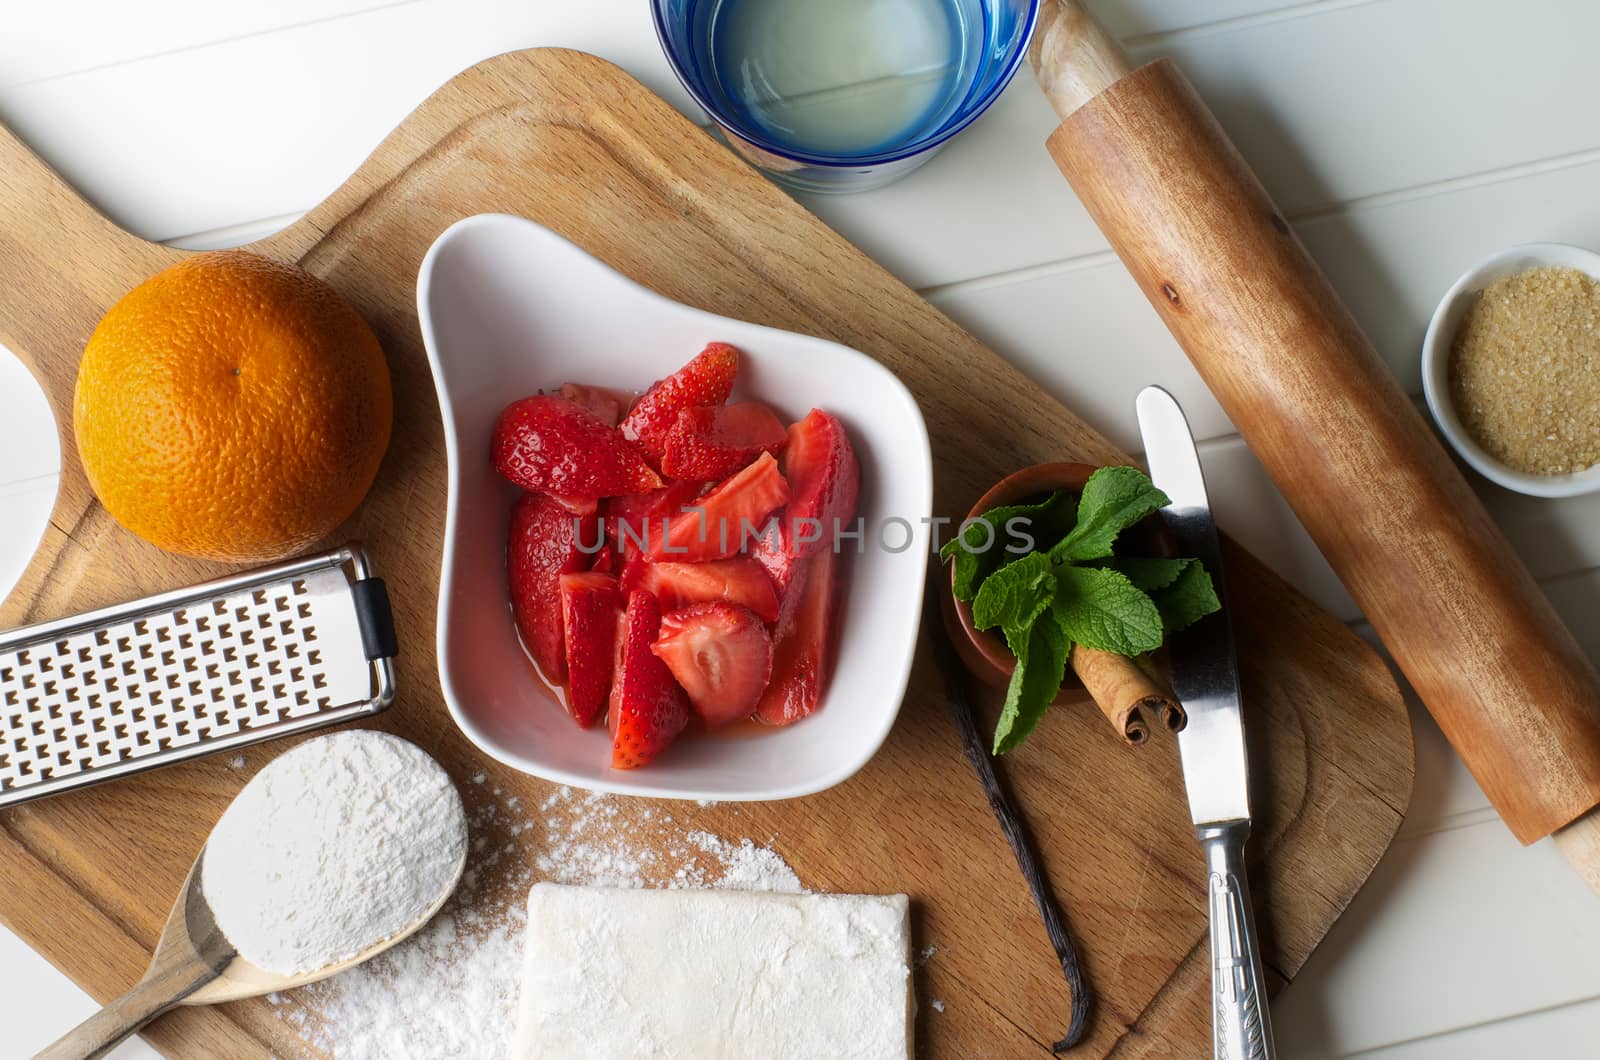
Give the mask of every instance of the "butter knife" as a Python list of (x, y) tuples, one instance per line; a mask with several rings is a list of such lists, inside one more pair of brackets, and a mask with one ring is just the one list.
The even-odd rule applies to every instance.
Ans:
[(1275, 1056), (1254, 915), (1243, 854), (1251, 824), (1247, 763), (1233, 634), (1229, 618), (1218, 538), (1192, 433), (1181, 407), (1167, 390), (1152, 386), (1138, 394), (1136, 409), (1151, 479), (1171, 500), (1161, 514), (1178, 545), (1179, 555), (1199, 559), (1213, 578), (1223, 609), (1168, 639), (1172, 689), (1189, 714), (1186, 727), (1177, 735), (1192, 821), (1207, 863), (1214, 1053), (1217, 1060), (1253, 1060)]

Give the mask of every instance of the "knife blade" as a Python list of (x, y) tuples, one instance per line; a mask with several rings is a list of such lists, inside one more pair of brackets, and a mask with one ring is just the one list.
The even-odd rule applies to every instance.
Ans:
[(1206, 861), (1213, 994), (1212, 1003), (1214, 1058), (1268, 1060), (1275, 1052), (1244, 854), (1251, 821), (1246, 750), (1235, 650), (1219, 544), (1198, 453), (1186, 417), (1173, 395), (1158, 387), (1147, 387), (1137, 396), (1136, 409), (1151, 479), (1170, 499), (1161, 514), (1177, 543), (1179, 556), (1198, 558), (1212, 576), (1222, 610), (1167, 638), (1172, 689), (1188, 713), (1188, 723), (1177, 737), (1192, 820)]
[(1188, 712), (1188, 723), (1178, 736), (1192, 819), (1196, 825), (1251, 818), (1234, 639), (1226, 600), (1219, 541), (1209, 504), (1203, 472), (1186, 417), (1172, 395), (1158, 387), (1147, 387), (1137, 397), (1136, 408), (1151, 479), (1172, 501), (1161, 513), (1178, 546), (1178, 556), (1197, 558), (1212, 576), (1223, 610), (1168, 639), (1172, 689)]

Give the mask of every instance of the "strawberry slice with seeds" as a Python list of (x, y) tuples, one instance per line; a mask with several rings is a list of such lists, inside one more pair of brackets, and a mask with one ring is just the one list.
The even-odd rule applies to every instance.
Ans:
[(636, 402), (623, 420), (620, 428), (625, 438), (637, 442), (655, 462), (661, 459), (665, 439), (683, 409), (724, 404), (729, 396), (737, 373), (739, 353), (732, 345), (713, 342), (676, 373), (656, 383)]
[(561, 496), (569, 502), (645, 492), (659, 488), (663, 483), (640, 450), (610, 426), (583, 407), (554, 395), (537, 395), (512, 403), (501, 413), (492, 438), (493, 465), (500, 474), (523, 489)]
[(654, 539), (646, 555), (653, 561), (663, 560), (693, 563), (726, 558), (740, 553), (746, 540), (755, 537), (767, 516), (789, 502), (789, 489), (772, 454), (762, 453), (755, 461), (699, 499), (693, 507), (672, 519), (665, 534)]
[(766, 724), (784, 727), (813, 713), (819, 705), (833, 666), (835, 646), (833, 637), (840, 557), (830, 549), (801, 561), (777, 624), (772, 678), (756, 708), (755, 717)]
[(634, 496), (611, 498), (606, 503), (605, 528), (620, 558), (628, 558), (664, 539), (667, 525), (700, 495), (707, 484), (680, 479), (652, 492)]
[(559, 578), (567, 672), (566, 699), (568, 710), (581, 727), (589, 728), (606, 708), (613, 678), (616, 638), (626, 599), (615, 577), (600, 572), (563, 573)]
[(564, 383), (559, 392), (561, 397), (586, 409), (609, 426), (615, 427), (620, 424), (625, 409), (630, 398), (614, 390), (574, 383)]
[(563, 615), (559, 580), (563, 574), (583, 570), (591, 558), (582, 550), (599, 539), (596, 515), (574, 516), (553, 499), (543, 494), (529, 493), (521, 496), (512, 509), (507, 554), (507, 568), (513, 614), (521, 639), (547, 681), (558, 686), (566, 682), (567, 675), (563, 631)]
[(744, 556), (736, 556), (726, 559), (701, 563), (649, 562), (637, 556), (624, 567), (620, 582), (625, 590), (640, 589), (654, 594), (664, 612), (676, 611), (698, 603), (721, 600), (748, 608), (764, 621), (775, 621), (779, 616), (779, 600), (771, 579), (755, 560)]
[(668, 614), (661, 620), (660, 635), (651, 649), (666, 665), (687, 694), (695, 712), (708, 727), (715, 728), (750, 717), (767, 686), (773, 666), (773, 643), (763, 620), (748, 609), (722, 600), (697, 604)]
[(661, 620), (659, 605), (649, 593), (637, 591), (630, 594), (620, 629), (615, 671), (609, 701), (608, 727), (613, 743), (611, 766), (625, 770), (648, 764), (686, 728), (690, 713), (686, 696), (665, 663), (654, 654), (651, 647), (659, 635)]
[(859, 494), (860, 472), (858, 463), (842, 423), (835, 416), (815, 408), (804, 419), (790, 427), (782, 466), (790, 487), (791, 501), (784, 514), (782, 530), (785, 550), (790, 556), (804, 557), (835, 548), (837, 532), (848, 528), (855, 516)]
[(683, 409), (665, 438), (660, 466), (663, 474), (676, 478), (721, 479), (738, 471), (763, 452), (776, 453), (786, 444), (787, 432), (771, 409), (760, 403), (749, 402), (729, 405)]

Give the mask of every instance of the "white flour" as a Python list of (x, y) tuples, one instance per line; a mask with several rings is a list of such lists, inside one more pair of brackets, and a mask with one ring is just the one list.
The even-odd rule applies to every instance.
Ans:
[(207, 843), (202, 868), (202, 888), (220, 929), (245, 959), (266, 970), (288, 974), (314, 970), (346, 959), (410, 927), (450, 886), (463, 863), (467, 827), (461, 802), (448, 776), (425, 752), (403, 740), (380, 732), (353, 730), (310, 740), (273, 760), (250, 781), (229, 806)]
[(437, 1060), (489, 1060), (503, 1056), (514, 1028), (526, 917), (524, 903), (529, 887), (539, 878), (569, 884), (620, 887), (704, 887), (801, 892), (800, 880), (777, 853), (748, 839), (734, 842), (680, 825), (666, 807), (649, 807), (631, 820), (622, 815), (622, 799), (559, 788), (536, 807), (526, 807), (474, 777), (473, 797), (484, 799), (470, 811), (471, 848), (462, 884), (444, 910), (419, 933), (374, 960), (310, 987), (271, 999), (306, 1043), (339, 1060)]

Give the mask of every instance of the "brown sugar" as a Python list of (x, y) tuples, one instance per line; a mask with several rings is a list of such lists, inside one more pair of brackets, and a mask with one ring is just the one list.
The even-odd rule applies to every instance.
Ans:
[(1578, 269), (1545, 266), (1504, 278), (1486, 287), (1468, 311), (1455, 337), (1450, 360), (1450, 395), (1455, 410), (1469, 434), (1488, 454), (1517, 471), (1541, 475), (1560, 475), (1584, 470), (1600, 461), (1600, 282)]

